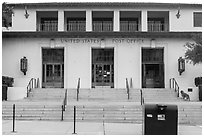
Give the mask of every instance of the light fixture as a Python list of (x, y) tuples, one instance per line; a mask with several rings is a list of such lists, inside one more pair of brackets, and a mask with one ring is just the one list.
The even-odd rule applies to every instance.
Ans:
[(181, 15), (180, 14), (180, 7), (179, 5), (178, 10), (176, 15), (177, 19), (179, 19)]
[(178, 62), (178, 67), (179, 75), (181, 75), (185, 70), (185, 59), (181, 57), (179, 57)]
[(25, 6), (25, 15), (24, 15), (26, 19), (29, 17), (29, 14), (27, 10), (27, 6)]
[(24, 57), (20, 59), (20, 69), (24, 74), (25, 76), (27, 71), (28, 65), (28, 61), (26, 57), (24, 55)]

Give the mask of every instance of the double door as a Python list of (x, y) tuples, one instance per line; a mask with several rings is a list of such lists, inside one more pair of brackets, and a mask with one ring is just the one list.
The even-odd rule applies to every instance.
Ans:
[(97, 64), (92, 64), (92, 68), (93, 72), (91, 73), (93, 73), (92, 80), (93, 87), (98, 86), (108, 86), (113, 87), (114, 79), (114, 72), (113, 74), (114, 68), (113, 68), (114, 66), (111, 62), (110, 64), (106, 63), (95, 63)]
[(142, 73), (143, 77), (143, 86), (141, 87), (146, 88), (164, 88), (164, 64), (143, 64), (142, 67), (143, 75)]
[(64, 64), (58, 63), (45, 63), (47, 64), (43, 64), (43, 75), (44, 75), (43, 79), (44, 83), (43, 81), (43, 87), (45, 87), (49, 88), (50, 87), (61, 88), (65, 85), (63, 85), (64, 77)]

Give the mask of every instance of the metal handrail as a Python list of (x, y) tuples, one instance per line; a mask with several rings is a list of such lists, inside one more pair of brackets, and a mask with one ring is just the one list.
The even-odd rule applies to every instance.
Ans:
[(109, 31), (107, 32), (113, 31), (113, 22), (111, 21), (93, 21), (93, 31), (102, 32), (106, 32)]
[(37, 78), (37, 81), (35, 78), (31, 78), (27, 86), (27, 96), (28, 98), (29, 94), (33, 88), (39, 88), (39, 78)]
[(145, 104), (144, 103), (144, 98), (142, 89), (140, 89), (141, 95), (141, 105)]
[(77, 90), (77, 102), (78, 100), (79, 93), (80, 85), (80, 78), (78, 79)]
[(141, 25), (133, 22), (121, 21), (120, 24), (120, 31), (129, 32), (135, 32), (139, 31), (140, 26)]
[(67, 90), (66, 88), (65, 95), (65, 96), (63, 100), (63, 111), (65, 111), (67, 103)]
[(68, 31), (75, 31), (73, 32), (80, 31), (86, 31), (86, 22), (84, 21), (71, 21), (66, 24), (67, 30)]
[(156, 23), (148, 22), (148, 31), (157, 32), (161, 32), (168, 31), (168, 24), (164, 23)]
[(175, 89), (173, 90), (177, 93), (177, 97), (179, 97), (179, 86), (175, 78), (171, 78), (170, 81), (170, 89)]
[(54, 23), (42, 23), (38, 24), (38, 31), (44, 31), (48, 32), (53, 31), (58, 31), (58, 23), (56, 22), (52, 22)]
[(129, 101), (130, 95), (129, 91), (130, 92), (128, 81), (126, 77), (126, 86), (128, 98)]

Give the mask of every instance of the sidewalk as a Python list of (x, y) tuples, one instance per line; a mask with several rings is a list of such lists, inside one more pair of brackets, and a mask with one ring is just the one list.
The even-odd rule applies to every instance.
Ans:
[[(15, 127), (15, 131), (17, 132), (12, 132), (13, 128), (12, 121), (10, 120), (2, 120), (2, 134), (5, 135), (72, 135), (73, 131), (73, 122), (55, 121), (14, 121), (16, 122)], [(80, 122), (76, 123), (76, 131), (77, 135), (142, 135), (142, 125), (140, 124), (126, 123), (104, 123), (84, 122)], [(186, 125), (179, 125), (178, 128), (178, 135), (202, 135), (202, 127), (200, 126)]]

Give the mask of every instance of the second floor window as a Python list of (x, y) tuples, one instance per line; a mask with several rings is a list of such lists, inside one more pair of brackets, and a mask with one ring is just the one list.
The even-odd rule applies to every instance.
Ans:
[(194, 23), (194, 27), (202, 27), (202, 12), (194, 12), (193, 15)]
[(58, 19), (56, 18), (41, 18), (40, 27), (40, 31), (58, 31)]

